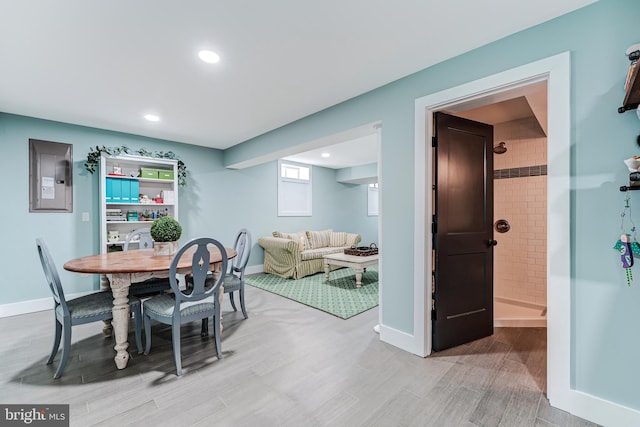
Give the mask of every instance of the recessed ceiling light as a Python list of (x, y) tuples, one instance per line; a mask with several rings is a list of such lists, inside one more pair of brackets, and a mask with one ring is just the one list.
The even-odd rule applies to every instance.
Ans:
[(159, 116), (152, 114), (147, 114), (143, 117), (147, 120), (153, 122), (157, 122), (160, 120)]
[(220, 58), (218, 54), (212, 51), (208, 50), (201, 50), (198, 54), (199, 58), (203, 61), (207, 63), (211, 63), (211, 64), (219, 62)]
[(326, 152), (322, 152), (324, 153), (321, 153), (321, 157), (325, 158), (329, 158), (330, 157), (330, 153)]

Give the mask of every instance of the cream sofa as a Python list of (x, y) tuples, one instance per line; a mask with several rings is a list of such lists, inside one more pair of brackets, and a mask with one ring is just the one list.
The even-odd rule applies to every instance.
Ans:
[(329, 229), (320, 231), (303, 231), (295, 233), (290, 233), (275, 231), (272, 237), (261, 237), (257, 243), (264, 249), (264, 271), (281, 277), (298, 279), (313, 274), (324, 271), (323, 255), (341, 252), (346, 248), (356, 246), (361, 240), (361, 236), (355, 233), (337, 232)]

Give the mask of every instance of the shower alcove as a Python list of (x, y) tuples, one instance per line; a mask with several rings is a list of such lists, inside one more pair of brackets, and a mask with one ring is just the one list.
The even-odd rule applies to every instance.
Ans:
[(547, 227), (546, 211), (547, 207), (547, 139), (536, 119), (530, 118), (495, 124), (494, 129), (495, 141), (504, 141), (503, 149), (494, 151), (494, 217), (496, 222), (500, 219), (506, 219), (509, 224), (508, 231), (504, 232), (504, 226), (496, 228), (494, 237), (499, 243), (494, 250), (494, 326), (499, 327), (546, 327), (547, 245), (546, 239)]
[[(456, 116), (494, 125), (494, 239), (499, 243), (494, 248), (494, 327), (546, 327), (547, 287), (547, 88), (546, 81), (528, 86), (521, 96), (468, 110), (455, 112)], [(499, 220), (506, 220), (509, 224), (507, 232)]]

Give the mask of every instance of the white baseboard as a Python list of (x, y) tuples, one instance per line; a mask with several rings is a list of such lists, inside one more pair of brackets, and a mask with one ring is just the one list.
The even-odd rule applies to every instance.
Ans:
[(52, 309), (53, 307), (53, 298), (48, 298), (12, 303), (0, 305), (0, 318), (1, 318), (25, 314)]
[(380, 340), (384, 342), (421, 357), (425, 356), (419, 351), (415, 349), (416, 343), (415, 336), (381, 324), (379, 325), (380, 335)]
[[(570, 408), (558, 408), (569, 412), (577, 416), (601, 425), (609, 427), (617, 427), (640, 426), (640, 411), (636, 410), (608, 401), (580, 391), (571, 390), (570, 395)], [(552, 406), (554, 402), (550, 402)]]
[[(53, 301), (52, 296), (48, 298), (44, 298), (13, 303), (3, 304), (0, 305), (0, 318), (26, 314), (53, 309)], [(67, 299), (73, 299), (87, 294), (91, 292), (85, 292), (73, 294), (65, 295)]]
[(262, 273), (264, 272), (264, 268), (263, 264), (257, 264), (259, 265), (247, 266), (245, 269), (245, 275)]

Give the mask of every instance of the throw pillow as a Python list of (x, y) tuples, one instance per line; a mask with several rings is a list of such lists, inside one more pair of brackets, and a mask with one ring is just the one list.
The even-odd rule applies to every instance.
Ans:
[(320, 231), (306, 231), (307, 238), (311, 249), (315, 249), (327, 247), (329, 246), (330, 237), (331, 229)]
[(282, 232), (278, 231), (275, 231), (272, 233), (274, 237), (287, 239), (296, 241), (299, 245), (299, 249), (301, 252), (308, 249), (308, 244), (306, 234), (305, 232), (291, 233)]
[(293, 240), (297, 240), (297, 236), (295, 234), (291, 233), (282, 232), (278, 231), (274, 231), (273, 234), (273, 236), (277, 238), (281, 238)]
[(346, 246), (353, 247), (357, 246), (356, 245), (356, 239), (360, 236), (356, 233), (349, 233), (347, 236), (346, 242)]
[(297, 233), (298, 239), (300, 243), (300, 250), (301, 252), (305, 250), (310, 249), (310, 246), (307, 237), (306, 232), (302, 231)]
[(330, 235), (330, 239), (329, 246), (334, 247), (342, 247), (346, 246), (347, 234), (346, 232), (331, 232)]

